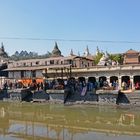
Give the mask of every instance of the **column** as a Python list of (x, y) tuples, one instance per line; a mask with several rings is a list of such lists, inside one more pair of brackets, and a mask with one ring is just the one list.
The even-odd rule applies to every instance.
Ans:
[(96, 77), (97, 88), (99, 88), (99, 77)]
[(130, 79), (131, 89), (134, 89), (134, 78), (131, 74)]
[(121, 86), (122, 82), (121, 80), (121, 76), (119, 76), (118, 79), (118, 89), (121, 90)]
[(88, 83), (88, 77), (85, 77), (85, 82)]
[(110, 77), (107, 77), (107, 81), (109, 86), (110, 86)]

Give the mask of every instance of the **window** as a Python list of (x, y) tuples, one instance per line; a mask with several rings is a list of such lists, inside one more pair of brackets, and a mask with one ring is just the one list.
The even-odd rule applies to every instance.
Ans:
[(32, 77), (36, 77), (36, 71), (32, 71)]
[(73, 61), (71, 60), (69, 60), (69, 64), (73, 64)]
[(63, 61), (61, 61), (61, 64), (63, 64)]
[(59, 63), (59, 60), (56, 60), (56, 65), (60, 64)]
[(45, 65), (47, 65), (47, 61), (45, 61)]
[(50, 64), (54, 64), (54, 60), (50, 60)]
[(25, 77), (24, 76), (24, 71), (21, 71), (21, 78)]
[(36, 65), (39, 65), (39, 61), (36, 61)]
[(26, 63), (23, 63), (23, 66), (26, 66)]

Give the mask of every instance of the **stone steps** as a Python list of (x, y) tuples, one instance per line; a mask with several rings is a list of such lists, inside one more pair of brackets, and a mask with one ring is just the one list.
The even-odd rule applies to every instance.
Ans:
[(130, 104), (140, 104), (140, 93), (133, 93), (131, 94), (125, 94), (128, 99), (130, 102)]
[(46, 91), (37, 91), (33, 93), (31, 94), (33, 94), (32, 98), (34, 99), (32, 100), (37, 99), (43, 99), (48, 100), (49, 99), (49, 95), (46, 93), (44, 92)]

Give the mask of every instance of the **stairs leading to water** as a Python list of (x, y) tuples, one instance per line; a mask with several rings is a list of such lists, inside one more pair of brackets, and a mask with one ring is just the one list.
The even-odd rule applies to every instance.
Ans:
[(42, 102), (48, 100), (49, 100), (49, 94), (48, 94), (44, 91), (36, 91), (32, 93), (32, 98), (34, 102)]
[(98, 95), (92, 92), (87, 91), (89, 92), (85, 92), (87, 93), (83, 96), (79, 93), (81, 92), (76, 91), (75, 92), (70, 94), (67, 100), (67, 102), (71, 102), (82, 101), (97, 101), (98, 99)]
[(9, 98), (9, 96), (6, 90), (2, 90), (4, 91), (0, 91), (0, 100), (3, 100), (5, 98)]
[(123, 104), (136, 105), (140, 106), (140, 91), (139, 90), (137, 91), (136, 89), (135, 91), (129, 92), (122, 92), (120, 91), (118, 95), (117, 104)]
[(130, 102), (130, 104), (135, 105), (140, 105), (140, 93), (133, 93), (129, 94), (125, 94), (128, 99)]

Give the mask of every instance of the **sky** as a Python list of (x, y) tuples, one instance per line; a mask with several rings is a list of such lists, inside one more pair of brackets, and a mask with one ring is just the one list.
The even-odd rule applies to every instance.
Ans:
[(55, 42), (57, 42), (59, 48), (64, 56), (69, 55), (71, 48), (75, 54), (83, 55), (87, 45), (91, 54), (95, 54), (97, 46), (103, 51), (107, 51), (110, 53), (123, 53), (130, 49), (140, 51), (140, 7), (140, 0), (0, 0), (0, 42), (3, 42), (6, 51), (10, 56), (16, 51), (26, 50), (28, 51), (36, 52), (39, 54), (44, 54), (53, 50)]

